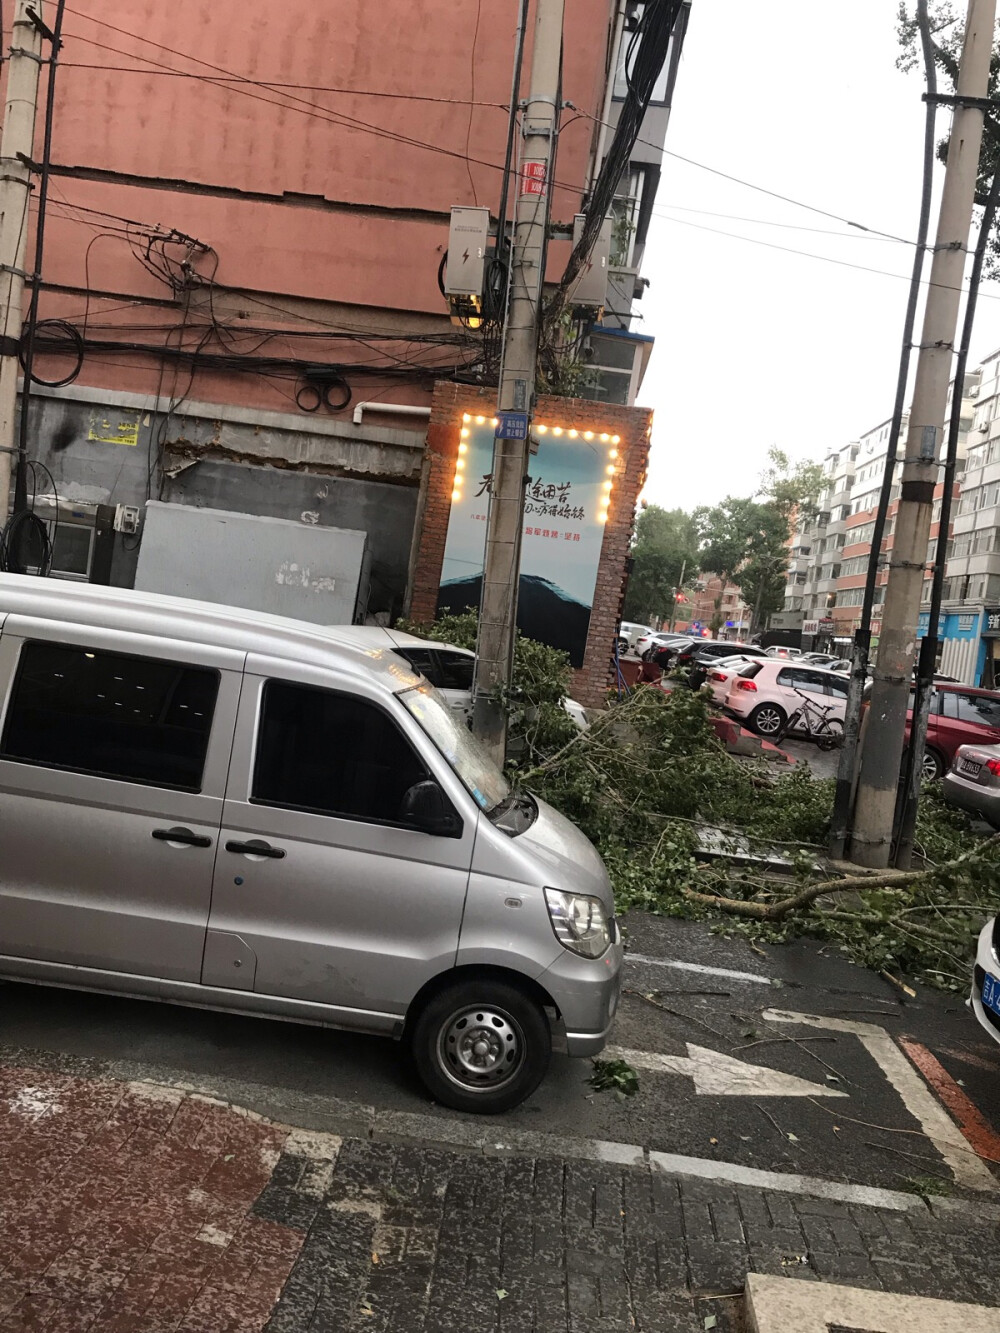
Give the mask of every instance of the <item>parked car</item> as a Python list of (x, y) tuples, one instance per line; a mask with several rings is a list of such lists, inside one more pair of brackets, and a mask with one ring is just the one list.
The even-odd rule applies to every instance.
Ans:
[(827, 667), (831, 667), (839, 660), (837, 655), (819, 652), (808, 652), (800, 655), (799, 660), (814, 665)]
[(831, 720), (843, 721), (846, 705), (848, 682), (843, 676), (823, 668), (799, 663), (768, 659), (753, 662), (739, 670), (731, 680), (726, 702), (726, 709), (765, 739), (780, 734), (787, 720), (799, 707), (801, 700), (796, 691), (802, 692), (824, 707), (832, 705)]
[(625, 654), (635, 649), (638, 639), (642, 636), (647, 636), (653, 633), (650, 627), (631, 622), (622, 622), (619, 629), (618, 641), (620, 654)]
[(853, 664), (851, 658), (838, 658), (829, 664), (826, 668), (839, 674), (850, 676)]
[(651, 631), (647, 634), (640, 635), (635, 644), (635, 652), (644, 660), (651, 660), (651, 654), (657, 648), (674, 643), (690, 641), (690, 636), (670, 631)]
[(513, 789), (441, 696), (388, 649), (345, 643), (329, 629), (244, 610), (125, 590), (0, 574), (0, 977), (303, 1021), (404, 1039), (427, 1090), (444, 1105), (471, 1112), (503, 1112), (526, 1098), (544, 1077), (552, 1049), (548, 1010), (558, 1013), (569, 1055), (590, 1056), (603, 1049), (618, 1005), (623, 957), (610, 883), (600, 856), (577, 828), (543, 802)]
[[(737, 653), (753, 660), (766, 658), (764, 652), (761, 648), (726, 641), (694, 640), (689, 675), (689, 682), (692, 688), (698, 689), (705, 683), (708, 673), (716, 662)], [(680, 653), (673, 666), (683, 666), (688, 665), (685, 654)]]
[(765, 650), (767, 655), (772, 658), (783, 660), (798, 660), (801, 656), (800, 650), (786, 645), (772, 645)]
[(946, 801), (982, 818), (994, 828), (1000, 831), (1000, 745), (971, 745), (958, 746), (948, 772), (943, 777), (942, 791)]
[[(467, 721), (471, 722), (473, 707), (472, 696), (476, 656), (472, 650), (418, 637), (398, 630), (377, 626), (330, 626), (329, 629), (343, 641), (365, 646), (387, 648), (405, 661), (435, 687), (449, 705)], [(574, 700), (564, 697), (562, 706), (580, 729), (585, 730), (589, 726), (583, 706)]]
[(979, 935), (970, 1004), (974, 1014), (982, 1027), (995, 1041), (1000, 1042), (1000, 917), (995, 917), (986, 923)]
[[(929, 718), (922, 770), (925, 779), (937, 780), (949, 769), (960, 746), (969, 744), (992, 745), (1000, 741), (1000, 693), (960, 685), (936, 679)], [(905, 736), (909, 742), (912, 713), (908, 711)]]
[(713, 701), (720, 706), (724, 706), (733, 677), (745, 666), (756, 659), (741, 655), (736, 655), (731, 657), (717, 659), (713, 665), (709, 668), (705, 682), (711, 690)]

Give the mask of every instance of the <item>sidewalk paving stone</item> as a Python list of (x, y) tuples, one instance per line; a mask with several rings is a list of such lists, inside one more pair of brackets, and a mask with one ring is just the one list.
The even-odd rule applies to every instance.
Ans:
[(401, 1141), (346, 1139), (292, 1130), (184, 1090), (0, 1067), (0, 1331), (14, 1333), (470, 1333), (699, 1333), (712, 1315), (719, 1333), (735, 1330), (745, 1276), (751, 1270), (793, 1281), (823, 1281), (1000, 1306), (993, 1258), (1000, 1230), (996, 1219), (953, 1204), (936, 1212), (917, 1198), (906, 1212), (652, 1171), (646, 1166), (480, 1154)]

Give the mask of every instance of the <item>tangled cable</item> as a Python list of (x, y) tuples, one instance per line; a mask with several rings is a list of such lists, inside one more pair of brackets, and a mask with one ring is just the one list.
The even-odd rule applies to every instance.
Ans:
[[(51, 572), (54, 542), (58, 529), (58, 494), (52, 473), (44, 464), (26, 459), (23, 465), (27, 467), (32, 480), (32, 489), (28, 507), (14, 513), (0, 532), (0, 571), (20, 574), (35, 573), (46, 578)], [(54, 504), (53, 532), (50, 536), (47, 524), (35, 514), (38, 471), (44, 472), (51, 486)]]

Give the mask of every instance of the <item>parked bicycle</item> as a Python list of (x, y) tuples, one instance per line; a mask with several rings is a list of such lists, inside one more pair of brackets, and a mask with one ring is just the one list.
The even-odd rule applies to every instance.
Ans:
[(775, 744), (781, 744), (792, 731), (803, 733), (806, 739), (813, 740), (821, 751), (830, 751), (841, 745), (843, 737), (843, 724), (841, 718), (834, 718), (829, 715), (837, 708), (837, 704), (826, 705), (818, 704), (808, 695), (796, 687), (791, 687), (802, 701), (789, 716), (777, 735), (771, 738)]

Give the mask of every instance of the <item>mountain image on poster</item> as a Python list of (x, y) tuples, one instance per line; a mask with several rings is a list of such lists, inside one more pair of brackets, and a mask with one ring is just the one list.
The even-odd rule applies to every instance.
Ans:
[[(582, 667), (590, 619), (591, 608), (570, 597), (559, 588), (547, 580), (533, 575), (522, 575), (520, 580), (517, 615), (517, 626), (524, 635), (566, 652), (573, 667)], [(482, 575), (472, 578), (456, 579), (440, 585), (437, 613), (460, 613), (468, 609), (478, 610), (481, 595)]]

